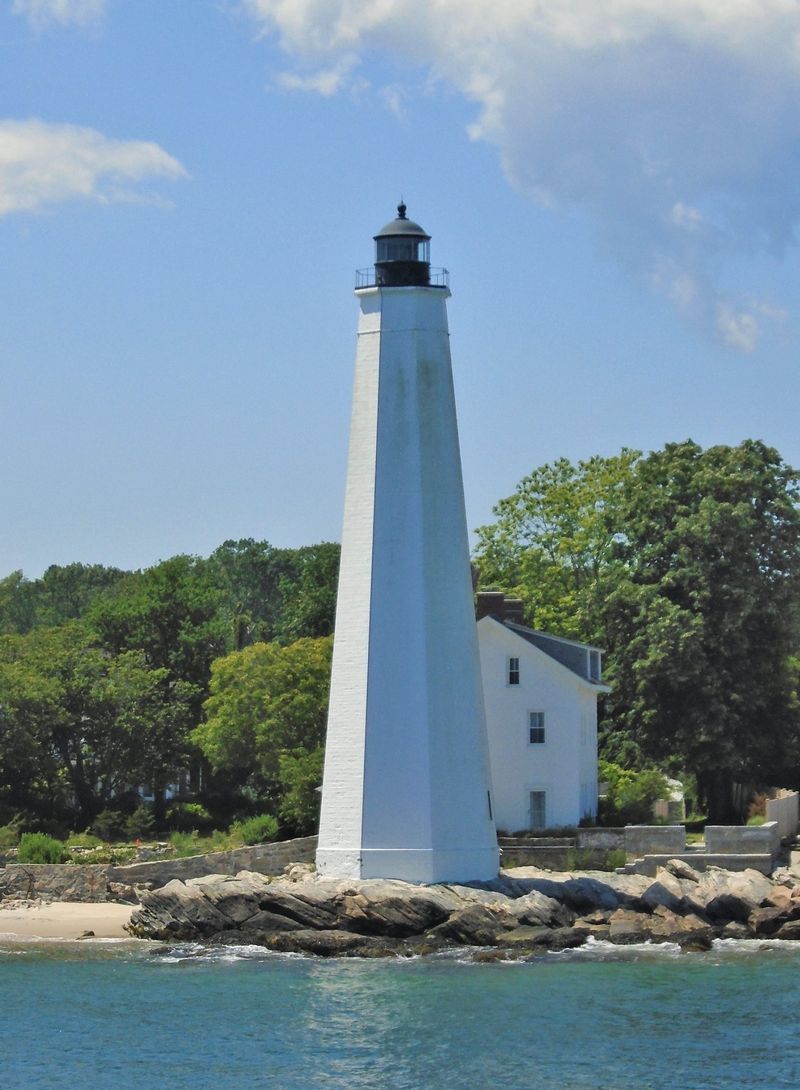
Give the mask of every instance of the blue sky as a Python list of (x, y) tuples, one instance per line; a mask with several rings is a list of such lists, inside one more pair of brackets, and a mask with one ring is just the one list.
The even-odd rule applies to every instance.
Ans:
[(493, 0), (0, 0), (0, 577), (19, 567), (34, 578), (50, 563), (95, 562), (138, 568), (179, 552), (206, 554), (226, 538), (249, 536), (290, 547), (340, 537), (356, 318), (352, 271), (372, 262), (372, 234), (392, 217), (399, 195), (432, 236), (432, 261), (451, 272), (450, 322), (469, 525), (477, 527), (526, 472), (561, 455), (575, 459), (692, 437), (703, 445), (761, 437), (798, 465), (797, 380), (800, 188), (800, 5), (783, 0)]

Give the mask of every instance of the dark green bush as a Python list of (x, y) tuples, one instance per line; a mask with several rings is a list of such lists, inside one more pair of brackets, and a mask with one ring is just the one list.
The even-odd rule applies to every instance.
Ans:
[(175, 802), (169, 809), (167, 813), (167, 820), (169, 828), (178, 832), (187, 832), (196, 831), (201, 834), (211, 832), (214, 826), (213, 818), (205, 806), (198, 802)]
[(155, 829), (154, 815), (150, 807), (141, 803), (127, 819), (125, 823), (125, 834), (129, 840), (144, 838), (149, 838), (153, 836)]
[(89, 832), (105, 842), (111, 842), (121, 840), (125, 836), (126, 816), (121, 811), (106, 809), (99, 814), (90, 827)]
[(17, 857), (17, 861), (21, 863), (40, 864), (55, 864), (67, 862), (69, 858), (69, 853), (62, 842), (43, 833), (24, 833), (20, 839)]
[(262, 814), (234, 824), (231, 828), (231, 835), (238, 835), (246, 846), (275, 840), (279, 828), (277, 819), (270, 814)]

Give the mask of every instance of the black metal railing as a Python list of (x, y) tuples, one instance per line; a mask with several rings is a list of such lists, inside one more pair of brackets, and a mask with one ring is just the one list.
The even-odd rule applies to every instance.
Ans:
[[(355, 286), (356, 290), (377, 286), (376, 275), (374, 265), (370, 267), (356, 270), (355, 277)], [(426, 286), (441, 288), (449, 288), (449, 271), (444, 267), (435, 268), (431, 267), (429, 271), (429, 282)]]

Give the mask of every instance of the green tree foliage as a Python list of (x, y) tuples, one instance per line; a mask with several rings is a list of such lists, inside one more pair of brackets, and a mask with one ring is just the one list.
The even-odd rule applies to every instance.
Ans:
[(212, 553), (207, 563), (210, 577), (222, 594), (221, 608), (228, 625), (228, 649), (239, 650), (253, 643), (276, 640), (282, 643), (290, 643), (299, 638), (325, 636), (333, 631), (339, 552), (338, 544), (326, 543), (295, 549), (276, 549), (266, 541), (243, 540), (227, 541)]
[(39, 580), (27, 580), (19, 570), (0, 581), (0, 633), (25, 633), (37, 626), (55, 626), (83, 617), (95, 599), (123, 578), (125, 573), (116, 568), (75, 563), (64, 566), (52, 565)]
[(535, 470), (521, 481), (513, 495), (500, 501), (495, 507), (496, 523), (478, 528), (476, 556), (482, 587), (498, 587), (522, 599), (530, 625), (570, 638), (593, 640), (598, 637), (600, 604), (611, 569), (611, 559), (620, 524), (618, 509), (624, 486), (633, 475), (638, 453), (625, 449), (617, 456), (606, 458), (597, 456), (576, 465), (564, 458)]
[[(69, 820), (74, 796), (82, 791), (81, 814), (97, 813), (108, 793), (103, 783), (94, 793), (80, 770), (82, 763), (93, 764), (96, 741), (86, 753), (47, 744), (48, 726), (73, 722), (73, 704), (88, 702), (86, 675), (94, 668), (108, 695), (113, 684), (122, 701), (117, 719), (121, 727), (126, 714), (134, 715), (136, 685), (148, 678), (153, 691), (139, 693), (140, 704), (147, 697), (153, 707), (148, 729), (139, 736), (141, 752), (133, 754), (124, 746), (114, 751), (129, 764), (116, 768), (115, 783), (139, 779), (155, 789), (157, 824), (165, 820), (164, 790), (179, 766), (197, 772), (202, 757), (188, 739), (190, 729), (200, 723), (214, 659), (263, 639), (287, 645), (301, 638), (328, 636), (333, 628), (339, 547), (329, 542), (298, 549), (277, 549), (267, 543), (247, 540), (226, 542), (208, 559), (180, 555), (138, 573), (82, 563), (49, 567), (40, 579), (28, 580), (18, 571), (0, 580), (0, 635), (9, 637), (0, 650), (6, 692), (17, 695), (4, 701), (0, 693), (0, 821), (19, 812), (50, 818), (59, 810), (59, 821)], [(242, 805), (239, 781), (226, 770), (213, 775), (205, 768), (203, 798), (226, 823)], [(86, 649), (72, 655), (62, 675), (46, 669), (44, 646), (54, 648), (53, 663), (64, 661), (65, 647), (73, 640), (86, 640)], [(111, 808), (124, 815), (129, 803), (115, 795)], [(96, 723), (102, 720), (96, 708), (80, 712)], [(297, 806), (286, 821), (297, 821)]]
[(55, 803), (66, 809), (73, 807), (83, 828), (113, 799), (134, 785), (168, 773), (185, 761), (189, 706), (178, 685), (171, 690), (166, 669), (150, 669), (141, 650), (129, 651), (114, 657), (96, 645), (95, 637), (78, 622), (55, 628), (34, 628), (28, 635), (0, 637), (0, 793), (13, 803), (42, 812)]
[(611, 762), (600, 760), (598, 768), (599, 779), (606, 784), (606, 793), (600, 802), (600, 813), (606, 824), (617, 825), (651, 823), (653, 819), (652, 810), (655, 800), (667, 798), (668, 788), (666, 777), (658, 771), (651, 769), (636, 771), (624, 768)]
[(687, 440), (641, 459), (620, 508), (624, 533), (615, 548), (624, 570), (604, 603), (605, 632), (612, 652), (613, 729), (636, 741), (649, 756), (663, 762), (675, 755), (697, 776), (698, 787), (713, 820), (731, 819), (733, 781), (783, 781), (797, 763), (798, 723), (792, 655), (797, 646), (796, 612), (800, 585), (800, 478), (771, 447), (749, 440), (736, 447), (718, 446), (705, 450)]
[(289, 645), (257, 643), (214, 662), (209, 697), (205, 705), (206, 720), (192, 733), (195, 741), (214, 768), (236, 772), (241, 782), (255, 787), (261, 798), (280, 803), (289, 794), (286, 820), (293, 823), (311, 812), (307, 796), (319, 784), (309, 785), (315, 769), (309, 755), (318, 754), (323, 742), (327, 710), (332, 640), (328, 637), (301, 640)]
[(737, 779), (787, 782), (797, 776), (798, 716), (796, 697), (800, 563), (799, 477), (774, 450), (756, 440), (704, 450), (689, 440), (642, 457), (628, 450), (611, 459), (594, 458), (574, 466), (563, 459), (524, 478), (514, 495), (498, 503), (496, 524), (480, 529), (477, 556), (483, 586), (493, 585), (524, 598), (529, 623), (558, 634), (600, 644), (607, 649), (606, 677), (614, 687), (603, 728), (605, 755), (629, 766), (657, 762), (696, 774), (699, 790), (714, 819), (731, 819), (731, 783)]

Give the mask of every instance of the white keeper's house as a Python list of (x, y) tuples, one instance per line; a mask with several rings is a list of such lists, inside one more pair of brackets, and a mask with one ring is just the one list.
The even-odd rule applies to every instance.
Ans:
[(611, 690), (602, 683), (602, 653), (599, 648), (536, 631), (522, 624), (522, 603), (497, 592), (480, 592), (477, 599), (478, 639), (487, 726), (496, 827), (506, 832), (575, 825), (583, 818), (597, 816), (597, 699)]

